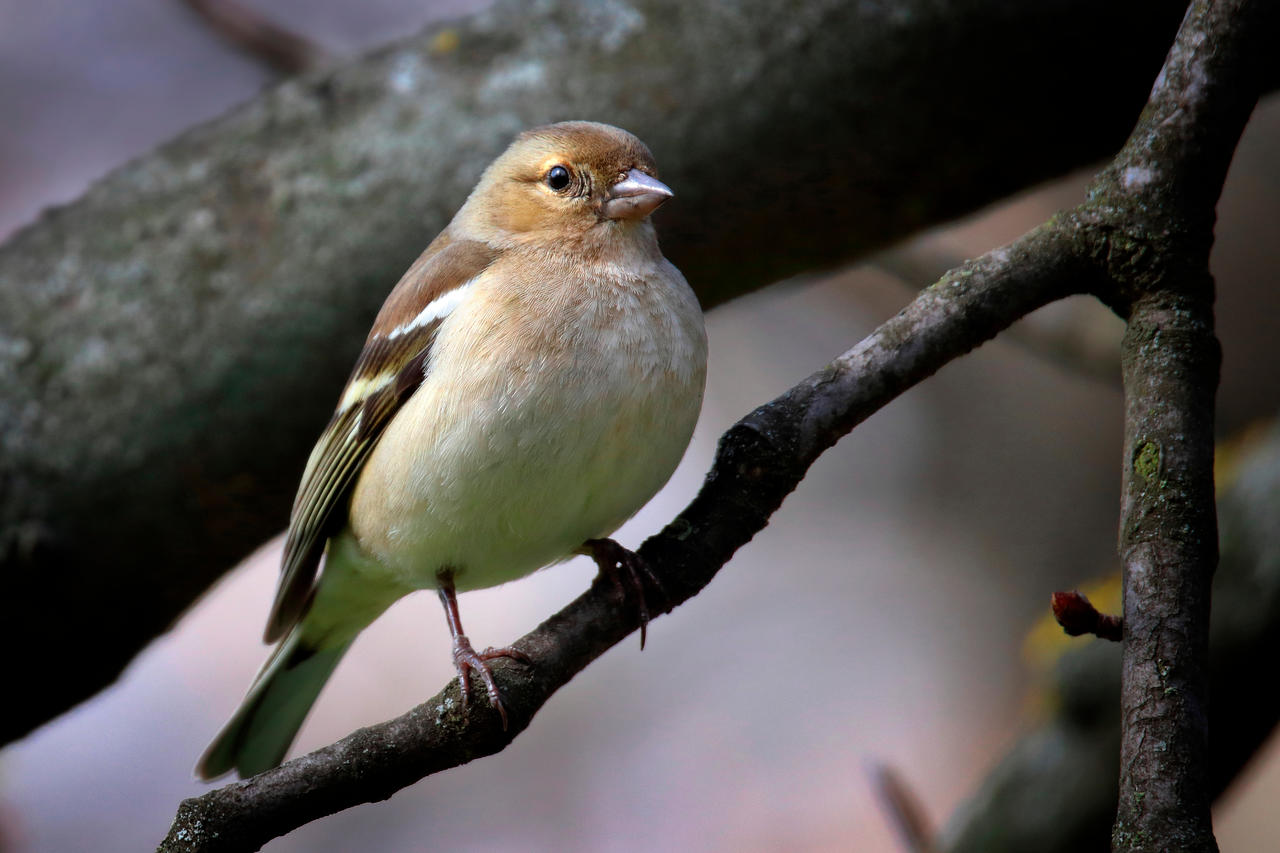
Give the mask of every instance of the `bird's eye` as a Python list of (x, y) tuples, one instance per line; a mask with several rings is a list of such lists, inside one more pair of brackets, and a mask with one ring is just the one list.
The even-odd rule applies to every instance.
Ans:
[(546, 184), (553, 190), (560, 191), (568, 187), (571, 181), (571, 177), (569, 171), (563, 166), (558, 165), (552, 167), (546, 174)]

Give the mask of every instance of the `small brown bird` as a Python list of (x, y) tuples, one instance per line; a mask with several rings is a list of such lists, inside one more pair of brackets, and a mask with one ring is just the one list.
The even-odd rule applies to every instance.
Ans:
[(648, 215), (673, 194), (658, 178), (652, 154), (637, 138), (613, 126), (568, 121), (525, 132), (490, 166), (456, 216), (402, 277), (379, 312), (332, 419), (310, 456), (294, 503), (283, 558), (282, 575), (265, 640), (279, 642), (239, 708), (199, 761), (197, 775), (208, 780), (234, 769), (245, 777), (279, 765), (324, 684), (357, 635), (397, 599), (417, 589), (436, 589), (446, 612), (464, 699), (475, 671), (505, 723), (506, 716), (487, 661), (499, 656), (524, 657), (513, 649), (474, 651), (460, 624), (455, 592), (501, 584), (578, 553), (591, 554), (603, 570), (638, 567), (633, 555), (606, 537), (649, 500), (668, 479), (685, 451), (700, 409), (705, 377), (706, 339), (700, 307), (682, 275), (661, 253)]

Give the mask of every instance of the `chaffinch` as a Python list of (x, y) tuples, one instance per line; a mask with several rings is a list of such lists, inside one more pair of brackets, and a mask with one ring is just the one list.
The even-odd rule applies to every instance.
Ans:
[(705, 381), (706, 339), (700, 307), (682, 275), (661, 253), (648, 215), (671, 196), (645, 144), (625, 131), (601, 123), (567, 122), (526, 131), (490, 166), (452, 221), (403, 275), (378, 314), (335, 412), (310, 456), (293, 506), (278, 590), (265, 635), (277, 645), (242, 704), (202, 757), (196, 773), (207, 780), (235, 769), (244, 777), (279, 765), (326, 680), (358, 634), (398, 598), (418, 589), (436, 589), (445, 608), (464, 697), (476, 672), (506, 725), (506, 715), (487, 663), (496, 656), (524, 657), (512, 648), (475, 652), (461, 627), (455, 592), (502, 584), (579, 553), (589, 553), (604, 568), (638, 569), (636, 557), (606, 537), (650, 499), (671, 475), (687, 447), (699, 411)]

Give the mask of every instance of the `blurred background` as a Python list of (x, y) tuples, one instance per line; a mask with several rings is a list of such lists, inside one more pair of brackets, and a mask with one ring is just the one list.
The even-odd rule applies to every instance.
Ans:
[[(1037, 669), (1025, 640), (1047, 610), (1048, 593), (1114, 573), (1121, 421), (1117, 346), (1122, 324), (1087, 299), (1048, 309), (896, 401), (825, 456), (764, 532), (735, 558), (704, 593), (652, 626), (643, 655), (636, 640), (616, 648), (563, 689), (506, 752), (428, 779), (392, 797), (315, 823), (267, 846), (274, 851), (412, 850), (899, 850), (868, 773), (882, 762), (902, 775), (936, 825), (943, 823), (1037, 713)], [(267, 651), (258, 641), (277, 575), (280, 543), (275, 540), (231, 574), (105, 692), (0, 753), (0, 850), (24, 852), (151, 849), (163, 837), (180, 799), (205, 791), (190, 775), (195, 758), (236, 705)], [(248, 98), (278, 78), (272, 68), (231, 46), (180, 0), (0, 2), (0, 240), (51, 204), (70, 201), (106, 171)], [(855, 343), (947, 266), (1010, 240), (1057, 209), (1080, 201), (1088, 174), (1063, 179), (841, 274), (791, 281), (717, 309), (708, 318), (712, 357), (706, 403), (693, 446), (667, 489), (619, 533), (630, 547), (663, 525), (695, 494), (723, 429)], [(1222, 202), (1214, 262), (1225, 356), (1219, 418), (1224, 437), (1274, 413), (1280, 396), (1272, 320), (1280, 307), (1280, 100), (1261, 106), (1244, 138)], [(446, 627), (434, 596), (406, 599), (362, 636), (321, 698), (293, 754), (403, 712), (433, 694), (453, 675)], [(476, 0), (253, 0), (250, 6), (340, 58), (484, 5)], [(468, 594), (460, 601), (469, 634), (481, 645), (504, 645), (585, 589), (594, 567), (578, 560), (500, 589)], [(1265, 850), (1275, 833), (1280, 754), (1273, 743), (1217, 806), (1216, 821), (1223, 851)]]

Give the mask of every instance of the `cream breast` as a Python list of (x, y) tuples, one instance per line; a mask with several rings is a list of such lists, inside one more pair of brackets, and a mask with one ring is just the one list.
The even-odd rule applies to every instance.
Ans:
[(564, 286), (564, 277), (576, 273), (551, 256), (521, 257), (513, 252), (502, 261), (517, 268), (496, 268), (476, 279), (440, 328), (426, 380), (391, 423), (366, 464), (352, 496), (354, 533), (361, 546), (409, 586), (430, 587), (441, 568), (453, 569), (459, 590), (487, 586), (513, 579), (567, 556), (586, 539), (607, 536), (664, 485), (684, 452), (699, 411), (705, 374), (706, 344), (700, 309), (683, 276), (659, 255), (649, 264), (598, 263), (587, 285)]

